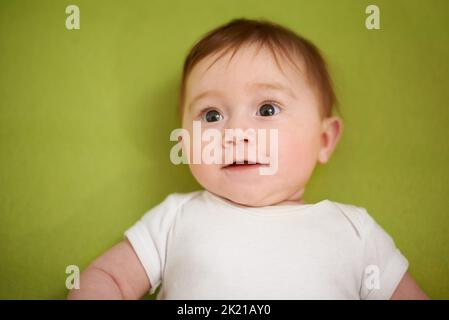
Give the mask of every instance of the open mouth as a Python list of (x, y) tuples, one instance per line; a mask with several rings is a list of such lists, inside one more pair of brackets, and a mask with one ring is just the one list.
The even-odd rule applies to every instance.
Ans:
[(256, 162), (251, 162), (247, 160), (243, 160), (245, 161), (241, 161), (237, 162), (235, 161), (231, 164), (226, 165), (221, 168), (224, 169), (243, 169), (258, 168), (262, 166), (268, 166), (268, 164), (264, 164)]

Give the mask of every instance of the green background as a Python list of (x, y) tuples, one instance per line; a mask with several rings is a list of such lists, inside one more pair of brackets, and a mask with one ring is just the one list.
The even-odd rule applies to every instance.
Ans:
[[(449, 214), (448, 210), (449, 152), (448, 144), (449, 132), (449, 62), (449, 1), (355, 1), (278, 1), (208, 1), (14, 1), (0, 0), (0, 298), (64, 299), (67, 293), (65, 267), (73, 263), (83, 269), (93, 259), (121, 239), (124, 231), (144, 213), (170, 193), (191, 191), (199, 188), (186, 167), (171, 165), (169, 152), (174, 143), (169, 141), (169, 132), (181, 124), (176, 114), (177, 92), (183, 60), (191, 45), (208, 30), (237, 17), (266, 18), (289, 27), (314, 42), (326, 54), (335, 82), (345, 126), (343, 136), (331, 162), (317, 168), (306, 192), (306, 202), (315, 202), (324, 198), (365, 207), (393, 238), (410, 263), (410, 271), (431, 298), (449, 298)], [(69, 31), (65, 27), (65, 7), (70, 4), (78, 4), (81, 14), (81, 29)], [(370, 3), (380, 6), (381, 30), (366, 30), (365, 25), (365, 9)]]

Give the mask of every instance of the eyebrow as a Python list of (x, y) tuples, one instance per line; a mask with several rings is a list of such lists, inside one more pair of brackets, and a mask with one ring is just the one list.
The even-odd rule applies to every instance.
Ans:
[[(291, 97), (295, 99), (296, 99), (296, 95), (294, 93), (290, 88), (286, 87), (281, 84), (276, 82), (272, 83), (266, 83), (261, 82), (257, 83), (253, 83), (248, 86), (250, 88), (254, 90), (255, 89), (276, 90), (285, 92), (287, 94)], [(194, 97), (188, 107), (190, 109), (197, 101), (209, 96), (221, 97), (222, 96), (222, 92), (218, 90), (209, 90), (201, 93)]]
[(199, 94), (194, 98), (193, 98), (188, 107), (188, 109), (191, 109), (192, 107), (197, 101), (209, 96), (214, 96), (218, 97), (222, 96), (222, 93), (220, 91), (216, 90), (207, 90), (209, 91), (205, 91)]
[(281, 84), (277, 82), (273, 82), (275, 83), (254, 83), (250, 86), (257, 89), (261, 89), (276, 90), (285, 92), (287, 94), (293, 98), (296, 99), (296, 96), (292, 90), (288, 87), (284, 86)]

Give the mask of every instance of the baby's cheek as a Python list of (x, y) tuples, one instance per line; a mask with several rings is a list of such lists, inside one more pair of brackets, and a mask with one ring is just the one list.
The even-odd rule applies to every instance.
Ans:
[(215, 178), (216, 165), (210, 164), (190, 164), (190, 169), (192, 174), (200, 184), (206, 187), (211, 186), (209, 185), (214, 184), (216, 177)]
[(299, 174), (309, 176), (315, 165), (317, 160), (319, 141), (315, 136), (308, 133), (301, 133), (297, 131), (284, 131), (280, 132), (279, 141), (279, 161), (280, 169), (291, 172), (289, 173), (295, 172)]

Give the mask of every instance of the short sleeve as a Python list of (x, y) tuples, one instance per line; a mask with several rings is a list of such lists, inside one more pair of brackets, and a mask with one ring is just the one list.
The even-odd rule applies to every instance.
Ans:
[(394, 241), (390, 235), (370, 216), (364, 208), (358, 208), (361, 214), (361, 219), (363, 230), (363, 263), (362, 278), (360, 294), (361, 299), (380, 300), (390, 299), (400, 281), (408, 269), (409, 263), (396, 246)]
[(151, 284), (150, 294), (153, 294), (161, 283), (163, 272), (165, 265), (165, 256), (167, 245), (169, 232), (174, 220), (179, 207), (182, 203), (183, 197), (179, 194), (171, 194), (164, 199), (160, 204), (148, 211), (132, 226), (124, 232), (124, 236), (128, 239), (143, 266)]

